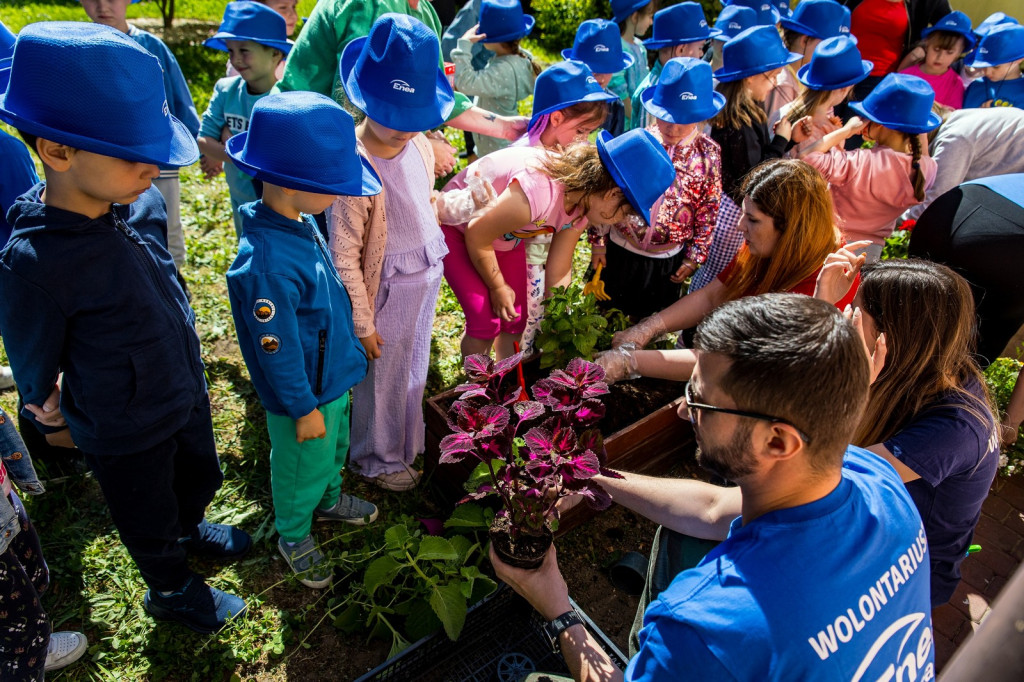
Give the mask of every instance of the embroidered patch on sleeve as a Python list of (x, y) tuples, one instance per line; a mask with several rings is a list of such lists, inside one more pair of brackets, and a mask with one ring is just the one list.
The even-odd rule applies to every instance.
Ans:
[(280, 340), (277, 336), (270, 334), (265, 334), (260, 337), (260, 345), (263, 351), (268, 354), (274, 354), (278, 352), (280, 347)]
[(276, 307), (270, 299), (264, 298), (258, 298), (253, 309), (253, 314), (257, 321), (262, 323), (266, 323), (272, 320), (276, 313)]

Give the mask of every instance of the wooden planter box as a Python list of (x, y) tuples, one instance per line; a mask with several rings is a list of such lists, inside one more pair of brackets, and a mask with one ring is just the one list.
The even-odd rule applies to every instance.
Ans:
[[(606, 438), (607, 466), (616, 470), (653, 475), (666, 473), (682, 457), (692, 457), (696, 444), (691, 424), (677, 415), (677, 409), (682, 400), (683, 384), (680, 384), (680, 397)], [(447, 423), (447, 407), (458, 395), (454, 389), (427, 399), (424, 411), (426, 425), (425, 454), (426, 474), (442, 504), (449, 507), (466, 495), (463, 485), (477, 462), (471, 458), (456, 464), (438, 465), (440, 441), (451, 432)], [(577, 526), (592, 517), (595, 513), (588, 504), (579, 504), (562, 515), (558, 531), (559, 535)]]

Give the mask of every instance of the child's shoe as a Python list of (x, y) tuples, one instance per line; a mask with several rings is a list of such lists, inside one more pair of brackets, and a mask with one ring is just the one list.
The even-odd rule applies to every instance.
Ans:
[(356, 525), (365, 525), (376, 520), (378, 513), (378, 509), (374, 504), (351, 495), (341, 494), (335, 504), (327, 509), (315, 509), (314, 518), (319, 521), (340, 521)]
[(391, 491), (402, 492), (414, 489), (417, 485), (420, 478), (420, 473), (412, 469), (408, 469), (397, 472), (381, 474), (371, 479), (377, 486)]
[(144, 600), (144, 608), (155, 620), (176, 621), (197, 632), (204, 634), (209, 634), (220, 629), (230, 620), (242, 616), (246, 609), (245, 601), (236, 596), (208, 586), (199, 576), (192, 576), (181, 589), (166, 596), (157, 591), (147, 590)]
[(15, 387), (15, 383), (12, 371), (9, 366), (0, 366), (0, 391), (4, 391)]
[(88, 642), (86, 637), (83, 633), (68, 631), (51, 633), (44, 666), (46, 672), (63, 668), (77, 661), (87, 650)]
[(331, 570), (312, 536), (310, 535), (294, 545), (279, 538), (278, 546), (280, 552), (303, 585), (316, 589), (324, 588), (331, 583), (333, 575)]
[(239, 557), (247, 553), (251, 547), (252, 542), (250, 535), (236, 527), (224, 524), (216, 524), (210, 523), (203, 519), (192, 534), (179, 540), (179, 544), (183, 545), (188, 553), (216, 558), (232, 558)]

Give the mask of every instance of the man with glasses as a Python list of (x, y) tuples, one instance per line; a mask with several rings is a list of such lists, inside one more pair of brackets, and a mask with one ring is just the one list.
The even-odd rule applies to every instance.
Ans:
[[(691, 379), (679, 414), (694, 423), (700, 465), (737, 484), (729, 488), (691, 480), (655, 478), (626, 473), (623, 479), (598, 478), (615, 501), (657, 522), (668, 532), (722, 541), (693, 568), (681, 572), (647, 607), (637, 649), (624, 675), (627, 680), (881, 680), (930, 680), (935, 676), (930, 614), (927, 544), (921, 520), (898, 475), (883, 459), (867, 451), (847, 445), (866, 405), (870, 368), (862, 338), (834, 306), (798, 294), (769, 294), (732, 301), (712, 312), (697, 329)], [(498, 575), (529, 600), (546, 619), (576, 680), (616, 680), (624, 678), (570, 613), (567, 590), (552, 547), (542, 567), (533, 572), (510, 568), (492, 555)]]

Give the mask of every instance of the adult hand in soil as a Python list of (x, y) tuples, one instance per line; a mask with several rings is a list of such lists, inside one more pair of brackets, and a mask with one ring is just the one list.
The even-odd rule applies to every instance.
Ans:
[(621, 332), (614, 334), (612, 340), (612, 347), (617, 348), (631, 342), (638, 349), (644, 348), (651, 340), (668, 332), (668, 330), (660, 313), (655, 313), (633, 326)]
[(594, 361), (605, 370), (604, 380), (608, 385), (622, 380), (639, 378), (640, 374), (637, 370), (637, 362), (635, 354), (635, 345), (626, 343), (622, 346), (598, 354)]
[(838, 303), (849, 291), (866, 260), (865, 254), (855, 255), (852, 250), (860, 249), (868, 246), (872, 243), (866, 240), (851, 243), (840, 248), (827, 256), (817, 278), (814, 293), (814, 297), (832, 304)]
[(493, 313), (505, 321), (512, 321), (518, 317), (515, 311), (515, 293), (511, 286), (507, 284), (503, 284), (490, 290), (490, 297)]
[(555, 548), (553, 543), (549, 548), (540, 567), (533, 570), (515, 568), (503, 562), (496, 554), (492, 545), (489, 555), (497, 577), (509, 585), (538, 611), (545, 620), (552, 620), (571, 609), (567, 586), (559, 570)]

